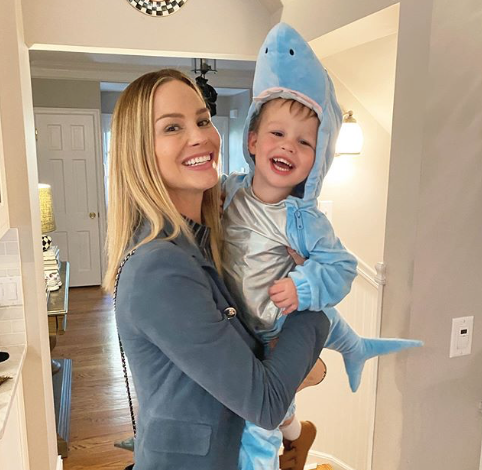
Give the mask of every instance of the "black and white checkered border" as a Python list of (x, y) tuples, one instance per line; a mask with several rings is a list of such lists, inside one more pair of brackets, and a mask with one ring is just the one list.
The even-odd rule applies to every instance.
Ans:
[(134, 0), (126, 0), (139, 11), (150, 16), (159, 17), (163, 17), (168, 16), (178, 11), (189, 0), (170, 0), (156, 1)]

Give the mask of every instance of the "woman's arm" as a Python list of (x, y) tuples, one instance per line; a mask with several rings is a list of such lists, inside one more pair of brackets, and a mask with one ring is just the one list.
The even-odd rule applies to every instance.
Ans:
[(269, 358), (263, 361), (258, 360), (232, 325), (217, 308), (208, 279), (197, 262), (172, 243), (160, 242), (138, 250), (125, 266), (121, 278), (129, 272), (126, 282), (133, 282), (128, 306), (135, 316), (135, 324), (175, 365), (223, 404), (241, 417), (267, 429), (273, 429), (281, 422), (298, 387), (319, 356), (328, 332), (329, 324), (327, 318), (319, 313), (305, 312), (292, 314), (286, 320), (277, 346)]

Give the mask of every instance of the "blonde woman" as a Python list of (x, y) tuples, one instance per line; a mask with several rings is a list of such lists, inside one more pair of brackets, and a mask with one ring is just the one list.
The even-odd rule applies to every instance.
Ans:
[(219, 197), (217, 164), (219, 156), (220, 139), (199, 90), (184, 74), (173, 70), (163, 70), (141, 76), (127, 88), (119, 99), (113, 118), (110, 173), (108, 229), (108, 270), (105, 280), (106, 289), (113, 292), (118, 268), (128, 252), (136, 249), (123, 266), (117, 285), (116, 318), (119, 332), (131, 369), (139, 404), (135, 450), (135, 470), (237, 470), (240, 441), (245, 419), (265, 428), (275, 428), (281, 422), (298, 387), (317, 359), (327, 335), (329, 324), (325, 316), (318, 313), (295, 313), (288, 317), (276, 347), (269, 358), (263, 358), (263, 347), (235, 309), (234, 303), (220, 276), (218, 201)]

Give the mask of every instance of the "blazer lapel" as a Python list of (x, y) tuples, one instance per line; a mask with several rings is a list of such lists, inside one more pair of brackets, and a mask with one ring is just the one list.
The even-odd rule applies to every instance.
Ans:
[[(237, 312), (233, 325), (243, 338), (248, 333), (252, 343), (253, 339), (258, 347), (263, 344), (255, 332), (245, 321), (242, 313), (238, 308), (235, 302), (212, 263), (205, 259), (198, 247), (187, 239), (182, 233), (176, 238), (169, 241), (180, 247), (194, 258), (208, 275), (209, 275), (220, 294), (226, 302), (227, 306), (231, 306), (235, 308)], [(145, 221), (139, 228), (137, 232), (137, 240), (141, 240), (147, 236), (150, 232), (150, 225)], [(166, 238), (172, 229), (167, 220), (165, 226), (155, 238)]]

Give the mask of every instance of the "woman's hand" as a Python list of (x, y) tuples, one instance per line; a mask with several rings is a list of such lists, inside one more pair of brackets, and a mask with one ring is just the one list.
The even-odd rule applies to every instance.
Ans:
[(296, 310), (299, 304), (296, 287), (291, 278), (288, 277), (283, 279), (275, 281), (268, 291), (270, 298), (277, 307), (281, 309), (283, 314), (286, 315)]
[(298, 265), (303, 265), (306, 260), (306, 258), (304, 258), (300, 255), (294, 250), (290, 247), (286, 247), (288, 254), (293, 258), (294, 262)]

